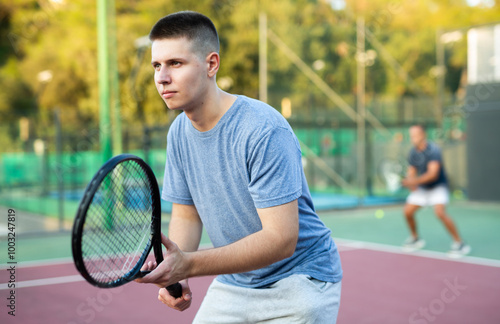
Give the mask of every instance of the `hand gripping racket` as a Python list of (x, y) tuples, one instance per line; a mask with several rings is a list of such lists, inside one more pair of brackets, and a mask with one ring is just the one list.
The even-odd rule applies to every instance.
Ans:
[[(161, 205), (158, 184), (151, 168), (139, 157), (129, 154), (123, 154), (112, 158), (101, 167), (88, 185), (78, 208), (72, 231), (72, 248), (73, 258), (77, 269), (86, 280), (93, 285), (103, 288), (117, 287), (149, 273), (140, 270), (147, 259), (152, 248), (158, 265), (163, 261), (161, 239)], [(172, 296), (177, 298), (182, 296), (182, 287), (178, 282), (166, 288)]]

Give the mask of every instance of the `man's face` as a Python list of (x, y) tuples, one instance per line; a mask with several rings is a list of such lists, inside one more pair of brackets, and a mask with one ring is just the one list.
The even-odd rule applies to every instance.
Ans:
[(192, 51), (193, 43), (185, 38), (180, 38), (155, 40), (152, 44), (152, 65), (155, 71), (154, 78), (157, 90), (169, 109), (179, 109), (187, 111), (194, 109), (200, 105), (206, 93), (209, 78), (207, 73), (208, 67), (204, 57), (203, 59), (199, 53)]
[(410, 139), (413, 145), (418, 148), (423, 148), (421, 147), (424, 143), (425, 145), (426, 135), (424, 131), (421, 127), (416, 126), (412, 126), (409, 130)]

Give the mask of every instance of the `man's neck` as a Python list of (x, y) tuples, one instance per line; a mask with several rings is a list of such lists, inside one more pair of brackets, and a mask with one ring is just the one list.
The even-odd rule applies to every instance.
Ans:
[(213, 96), (207, 96), (203, 102), (201, 102), (199, 108), (191, 111), (185, 111), (186, 115), (191, 121), (192, 125), (200, 132), (204, 132), (208, 131), (214, 127), (222, 117), (230, 108), (235, 101), (237, 97), (218, 89)]
[(417, 150), (420, 151), (424, 151), (426, 149), (427, 145), (427, 140), (425, 140), (417, 146)]

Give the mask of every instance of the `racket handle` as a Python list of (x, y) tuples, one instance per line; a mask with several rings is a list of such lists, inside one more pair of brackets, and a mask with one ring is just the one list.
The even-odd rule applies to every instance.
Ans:
[[(169, 292), (172, 297), (178, 298), (182, 297), (182, 288), (181, 284), (177, 282), (177, 283), (171, 285), (166, 287), (167, 291)], [(139, 277), (142, 277), (150, 273), (152, 271), (140, 271), (139, 273)]]
[(176, 283), (166, 287), (166, 288), (172, 297), (178, 298), (182, 297), (182, 287), (180, 283)]

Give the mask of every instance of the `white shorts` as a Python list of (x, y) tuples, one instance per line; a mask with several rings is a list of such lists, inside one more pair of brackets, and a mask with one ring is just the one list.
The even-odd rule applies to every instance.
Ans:
[(431, 189), (426, 189), (419, 187), (415, 190), (410, 193), (406, 200), (408, 204), (420, 206), (431, 206), (443, 204), (443, 205), (448, 204), (449, 200), (449, 192), (447, 186), (443, 185), (439, 185)]

